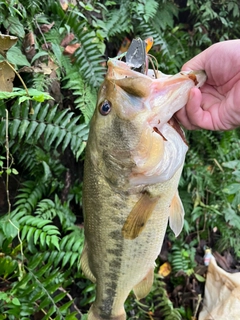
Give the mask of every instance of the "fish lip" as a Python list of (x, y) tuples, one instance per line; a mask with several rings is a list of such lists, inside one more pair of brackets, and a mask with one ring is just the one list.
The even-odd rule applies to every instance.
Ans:
[(169, 75), (165, 74), (158, 70), (157, 71), (158, 78), (154, 78), (152, 74), (153, 70), (149, 69), (147, 74), (140, 73), (134, 70), (125, 62), (120, 60), (114, 59), (109, 59), (107, 63), (108, 65), (108, 72), (106, 76), (107, 80), (122, 80), (126, 78), (137, 78), (141, 77), (141, 79), (145, 79), (158, 80), (162, 79), (164, 82), (164, 79), (176, 79), (178, 78), (184, 80), (183, 77), (187, 77), (184, 79), (191, 79), (194, 83), (196, 88), (200, 88), (204, 84), (207, 79), (207, 76), (204, 70), (198, 70), (182, 71), (177, 74)]
[(194, 82), (196, 87), (199, 88), (204, 84), (207, 79), (207, 76), (205, 71), (203, 70), (192, 70), (188, 71), (181, 71), (180, 73), (181, 75), (185, 75), (189, 77)]

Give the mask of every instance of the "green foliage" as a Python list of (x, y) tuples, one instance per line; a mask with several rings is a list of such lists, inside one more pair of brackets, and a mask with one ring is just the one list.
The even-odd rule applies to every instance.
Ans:
[(85, 123), (89, 123), (90, 120), (93, 114), (94, 109), (96, 102), (96, 91), (79, 77), (79, 73), (80, 72), (76, 71), (73, 73), (65, 75), (67, 76), (63, 79), (67, 81), (66, 85), (63, 87), (66, 89), (71, 89), (73, 95), (77, 97), (74, 101), (75, 105), (76, 105), (76, 109), (80, 109), (84, 117)]
[[(192, 222), (191, 226), (185, 223), (185, 230), (190, 233), (195, 231), (197, 225), (197, 231), (202, 239), (208, 240), (209, 232), (216, 231), (221, 234), (217, 246), (221, 251), (230, 247), (234, 250), (235, 254), (239, 257), (239, 241), (236, 235), (239, 231), (239, 185), (238, 187), (239, 177), (238, 169), (239, 163), (239, 130), (228, 132), (209, 132), (205, 131), (199, 132), (192, 132), (189, 136), (189, 140), (198, 142), (188, 153), (184, 173), (183, 171), (182, 184), (179, 191), (182, 195), (183, 203), (189, 203), (189, 198), (185, 202), (186, 196), (191, 195), (191, 204), (185, 206), (186, 220)], [(188, 195), (180, 191), (188, 189)]]
[(99, 86), (103, 78), (104, 72), (105, 74), (105, 69), (102, 65), (103, 60), (102, 56), (104, 49), (104, 47), (101, 39), (99, 39), (97, 34), (92, 25), (88, 22), (86, 17), (80, 13), (78, 9), (74, 8), (71, 10), (69, 15), (66, 15), (59, 4), (54, 4), (50, 5), (51, 10), (57, 13), (58, 17), (62, 19), (62, 24), (66, 24), (72, 31), (76, 37), (76, 41), (81, 44), (79, 48), (75, 51), (75, 63), (78, 67), (78, 71), (83, 77), (86, 80), (93, 86)]
[(84, 148), (87, 137), (88, 131), (86, 124), (80, 124), (80, 116), (76, 116), (73, 112), (70, 112), (66, 109), (62, 111), (58, 110), (58, 106), (52, 107), (50, 105), (38, 104), (33, 107), (33, 114), (29, 114), (29, 103), (23, 103), (20, 108), (18, 99), (11, 109), (11, 112), (7, 119), (5, 113), (1, 114), (2, 119), (0, 131), (2, 132), (1, 140), (4, 141), (4, 135), (6, 131), (6, 122), (8, 122), (9, 128), (9, 136), (12, 142), (17, 143), (24, 139), (25, 143), (37, 145), (41, 139), (43, 149), (49, 151), (52, 147), (57, 148), (60, 144), (63, 151), (69, 146), (77, 159), (78, 159)]
[(192, 273), (193, 269), (196, 265), (195, 260), (194, 262), (195, 254), (195, 248), (193, 247), (194, 243), (186, 244), (178, 243), (176, 240), (172, 248), (171, 253), (169, 257), (169, 260), (172, 266), (172, 269), (173, 273), (177, 273), (178, 271), (182, 271), (189, 275)]
[[(155, 45), (150, 52), (157, 58), (161, 72), (174, 73), (179, 71), (183, 63), (216, 41), (239, 38), (239, 23), (240, 7), (237, 1), (213, 1), (188, 0), (185, 5), (178, 1), (136, 0), (97, 1), (77, 2), (76, 7), (67, 1), (68, 8), (62, 8), (59, 1), (22, 0), (18, 1), (1, 1), (0, 19), (1, 33), (18, 36), (19, 40), (1, 59), (13, 64), (16, 72), (13, 92), (0, 92), (0, 171), (1, 203), (6, 203), (1, 212), (0, 223), (0, 280), (3, 290), (0, 294), (0, 314), (6, 319), (29, 319), (40, 315), (42, 319), (75, 319), (77, 315), (86, 318), (74, 304), (74, 290), (78, 292), (78, 306), (86, 312), (95, 297), (95, 286), (82, 275), (79, 269), (79, 259), (83, 244), (83, 229), (76, 226), (82, 223), (82, 214), (79, 209), (82, 203), (82, 160), (87, 139), (89, 122), (93, 113), (97, 98), (97, 90), (103, 79), (106, 69), (105, 62), (108, 56), (112, 57), (116, 55), (124, 38), (153, 36)], [(214, 234), (213, 249), (221, 251), (231, 248), (236, 257), (240, 258), (240, 243), (239, 238), (240, 222), (239, 213), (240, 193), (239, 130), (228, 132), (216, 132), (200, 131), (187, 133), (190, 149), (188, 153), (180, 187), (180, 193), (186, 212), (184, 229), (178, 240), (174, 240), (170, 230), (167, 235), (172, 244), (168, 257), (173, 269), (170, 283), (179, 283), (183, 274), (201, 280), (195, 273), (195, 261), (196, 247), (200, 247), (200, 239), (210, 245), (210, 236)], [(144, 301), (137, 303), (131, 294), (126, 306), (131, 319), (181, 319), (180, 312), (186, 320), (191, 317), (186, 310), (174, 308), (162, 279), (156, 278), (152, 291)], [(77, 48), (73, 55), (68, 53), (66, 49), (67, 45)], [(23, 88), (19, 76), (25, 82), (27, 89)], [(31, 32), (35, 43), (28, 42)]]
[(58, 269), (53, 270), (50, 262), (46, 264), (42, 262), (42, 257), (34, 255), (29, 260), (27, 266), (20, 263), (18, 274), (18, 280), (14, 281), (8, 295), (7, 292), (1, 301), (0, 306), (1, 313), (8, 315), (8, 319), (15, 319), (19, 317), (22, 319), (27, 319), (35, 312), (41, 312), (43, 316), (42, 319), (50, 319), (54, 314), (54, 319), (78, 319), (75, 317), (76, 313), (68, 311), (69, 307), (73, 301), (69, 301), (65, 302), (65, 298), (67, 294), (66, 290), (63, 289), (66, 275)]

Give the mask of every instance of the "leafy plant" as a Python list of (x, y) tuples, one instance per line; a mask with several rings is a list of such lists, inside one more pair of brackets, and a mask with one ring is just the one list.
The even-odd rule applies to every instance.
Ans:
[[(67, 1), (12, 0), (1, 1), (0, 20), (1, 34), (16, 36), (11, 48), (0, 47), (0, 62), (8, 66), (7, 78), (0, 76), (0, 83), (13, 79), (13, 86), (4, 86), (10, 90), (0, 91), (0, 191), (0, 222), (0, 281), (2, 290), (0, 294), (0, 319), (27, 319), (37, 316), (43, 319), (69, 319), (86, 318), (86, 313), (95, 296), (94, 285), (84, 277), (79, 269), (79, 258), (83, 246), (82, 211), (82, 162), (88, 134), (88, 127), (97, 99), (97, 90), (105, 75), (107, 58), (116, 56), (124, 38), (154, 37), (154, 45), (150, 53), (157, 58), (160, 70), (167, 73), (177, 73), (184, 62), (217, 41), (228, 39), (239, 39), (239, 3), (235, 1), (212, 1), (189, 0), (185, 3), (177, 1), (136, 0), (94, 1), (72, 3)], [(175, 306), (169, 293), (174, 283), (181, 283), (182, 272), (197, 280), (194, 257), (204, 241), (220, 252), (230, 247), (236, 258), (240, 258), (240, 245), (237, 235), (239, 231), (239, 130), (228, 132), (198, 131), (187, 133), (190, 149), (188, 153), (180, 187), (186, 214), (184, 229), (178, 240), (173, 239), (172, 234), (168, 231), (171, 246), (167, 257), (173, 268), (172, 275), (163, 280), (156, 276), (152, 292), (144, 301), (136, 302), (131, 294), (126, 304), (130, 318), (153, 319), (191, 319), (193, 312), (184, 305), (180, 308)]]

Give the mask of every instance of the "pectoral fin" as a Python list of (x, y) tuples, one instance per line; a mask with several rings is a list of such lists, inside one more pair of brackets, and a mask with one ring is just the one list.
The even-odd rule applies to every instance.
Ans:
[(154, 209), (159, 199), (159, 197), (152, 197), (147, 193), (143, 193), (139, 200), (138, 201), (134, 206), (132, 210), (126, 220), (123, 226), (122, 231), (124, 238), (129, 239), (134, 239), (140, 235), (144, 228)]
[(136, 297), (138, 300), (143, 298), (147, 296), (151, 289), (153, 283), (154, 275), (154, 268), (151, 268), (145, 278), (138, 284), (133, 288), (134, 293), (136, 296)]
[(89, 266), (87, 251), (87, 246), (85, 242), (84, 246), (80, 260), (81, 269), (82, 269), (84, 275), (90, 280), (94, 283), (96, 282), (96, 278), (95, 277), (92, 273)]
[(174, 197), (171, 204), (170, 209), (169, 223), (170, 227), (173, 231), (174, 232), (176, 237), (179, 235), (183, 227), (184, 221), (184, 209), (180, 198), (178, 192), (177, 192)]

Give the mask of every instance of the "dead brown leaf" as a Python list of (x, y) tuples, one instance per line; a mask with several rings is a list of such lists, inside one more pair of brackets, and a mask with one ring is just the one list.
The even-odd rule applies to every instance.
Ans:
[(57, 70), (58, 68), (58, 67), (51, 59), (50, 61), (49, 59), (48, 64), (44, 62), (38, 63), (33, 69), (34, 72), (38, 73), (42, 73), (46, 75), (50, 75), (52, 72), (53, 71)]
[(27, 34), (26, 35), (23, 42), (23, 49), (28, 60), (31, 61), (34, 56), (36, 53), (35, 45), (35, 41), (33, 32), (31, 32)]
[(0, 91), (4, 91), (11, 92), (13, 88), (13, 82), (15, 75), (14, 71), (12, 69), (6, 61), (2, 61), (1, 63), (0, 61)]
[(18, 39), (17, 37), (8, 35), (0, 34), (0, 52), (5, 58), (6, 56), (6, 52), (16, 43)]
[(70, 45), (69, 45), (65, 47), (63, 54), (70, 55), (72, 55), (80, 46), (80, 44), (78, 43)]
[(66, 35), (63, 40), (62, 40), (60, 45), (64, 47), (66, 47), (75, 37), (76, 36), (72, 33), (70, 33)]
[(43, 24), (39, 26), (41, 31), (43, 32), (41, 33), (45, 33), (49, 32), (55, 23), (55, 22), (50, 23), (52, 24)]

